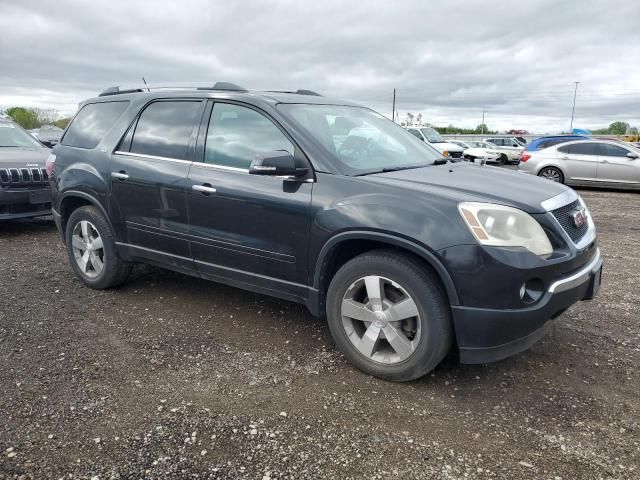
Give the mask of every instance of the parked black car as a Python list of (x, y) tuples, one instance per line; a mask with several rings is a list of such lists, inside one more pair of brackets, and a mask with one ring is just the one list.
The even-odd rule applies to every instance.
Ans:
[(83, 103), (54, 153), (56, 158), (51, 179), (54, 218), (65, 241), (72, 267), (83, 282), (93, 288), (109, 288), (125, 281), (132, 262), (143, 262), (305, 304), (314, 315), (325, 316), (337, 345), (356, 366), (376, 376), (399, 381), (414, 379), (433, 369), (455, 343), (463, 363), (495, 361), (526, 349), (547, 332), (553, 319), (577, 301), (592, 298), (598, 289), (602, 263), (592, 219), (582, 199), (574, 191), (562, 185), (508, 171), (450, 161), (394, 123), (366, 108), (308, 92), (250, 92), (226, 82), (208, 89), (143, 92), (113, 88)]
[(45, 162), (50, 150), (43, 146), (17, 124), (4, 118), (0, 118), (0, 221), (28, 217), (47, 215), (51, 214), (50, 192)]

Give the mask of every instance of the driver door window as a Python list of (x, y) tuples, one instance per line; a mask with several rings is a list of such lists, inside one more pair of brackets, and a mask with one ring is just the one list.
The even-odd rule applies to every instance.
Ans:
[(247, 170), (257, 154), (279, 150), (284, 150), (294, 155), (294, 146), (272, 121), (256, 111), (249, 108), (233, 104), (217, 103), (213, 106), (205, 147), (204, 163)]

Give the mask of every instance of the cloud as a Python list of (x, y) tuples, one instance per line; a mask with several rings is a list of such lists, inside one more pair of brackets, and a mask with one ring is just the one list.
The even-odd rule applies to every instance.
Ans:
[(573, 99), (573, 81), (580, 81), (574, 125), (587, 127), (602, 126), (619, 119), (640, 125), (640, 27), (640, 3), (603, 1), (561, 2), (546, 0), (515, 3), (504, 1), (483, 2), (369, 1), (352, 2), (336, 1), (170, 1), (138, 2), (115, 0), (101, 2), (24, 0), (0, 3), (0, 105), (25, 104), (71, 112), (82, 101), (109, 86), (139, 84), (142, 76), (154, 84), (229, 81), (254, 89), (287, 89), (306, 88), (359, 102), (390, 115), (392, 91), (396, 87), (399, 112), (421, 112), (431, 123), (475, 126), (480, 122), (483, 109), (490, 127), (549, 131), (567, 128)]

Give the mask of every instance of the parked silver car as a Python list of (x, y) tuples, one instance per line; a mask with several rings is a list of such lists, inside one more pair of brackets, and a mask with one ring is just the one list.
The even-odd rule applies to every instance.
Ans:
[(640, 150), (631, 144), (613, 141), (599, 140), (578, 140), (555, 145), (548, 148), (536, 151), (525, 151), (521, 154), (518, 171), (543, 177), (556, 182), (577, 185), (607, 186), (621, 188), (640, 188)]

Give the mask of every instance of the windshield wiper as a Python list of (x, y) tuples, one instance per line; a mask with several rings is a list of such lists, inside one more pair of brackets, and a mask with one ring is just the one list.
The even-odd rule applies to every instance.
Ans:
[(447, 164), (448, 160), (444, 158), (433, 160), (433, 163), (425, 164), (414, 165), (410, 165), (391, 167), (385, 167), (379, 170), (358, 174), (354, 176), (364, 176), (373, 174), (393, 172), (405, 170), (421, 168), (430, 166)]
[(437, 166), (439, 165), (443, 165), (451, 161), (445, 158), (440, 158), (442, 159), (436, 159), (431, 165)]

